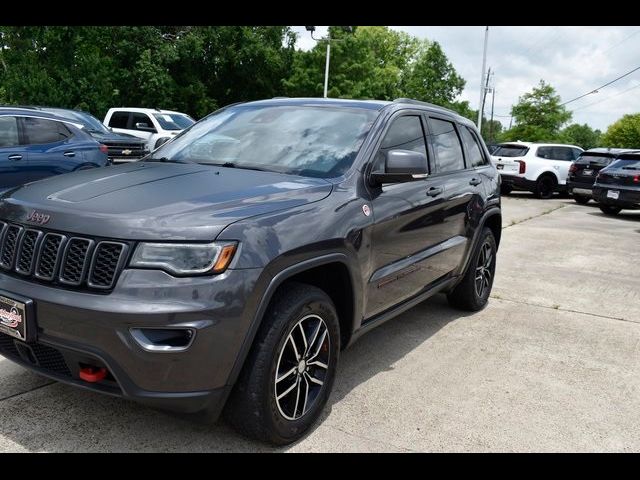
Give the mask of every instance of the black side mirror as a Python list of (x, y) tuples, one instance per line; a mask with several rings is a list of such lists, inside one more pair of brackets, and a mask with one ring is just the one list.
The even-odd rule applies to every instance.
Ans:
[(386, 152), (385, 172), (372, 172), (370, 177), (373, 182), (378, 185), (386, 183), (400, 183), (423, 179), (427, 177), (428, 173), (428, 164), (426, 155), (420, 152), (397, 149)]
[(146, 123), (142, 122), (139, 122), (135, 124), (136, 129), (138, 130), (145, 131), (149, 132), (156, 133), (156, 129), (155, 128), (150, 126)]

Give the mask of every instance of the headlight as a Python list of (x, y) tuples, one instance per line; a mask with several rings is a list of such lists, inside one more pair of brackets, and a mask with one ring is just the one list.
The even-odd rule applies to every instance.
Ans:
[(130, 267), (161, 269), (178, 276), (193, 275), (212, 273), (221, 273), (228, 267), (236, 250), (237, 242), (214, 242), (206, 244), (148, 243), (141, 243), (137, 246), (130, 263)]

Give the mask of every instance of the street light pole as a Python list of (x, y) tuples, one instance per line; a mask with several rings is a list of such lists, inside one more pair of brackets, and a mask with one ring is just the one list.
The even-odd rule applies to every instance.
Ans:
[(328, 92), (328, 79), (329, 75), (330, 53), (330, 48), (331, 42), (330, 35), (327, 39), (326, 60), (325, 66), (324, 89), (324, 98), (327, 98)]
[(485, 87), (484, 85), (485, 79), (486, 61), (487, 47), (489, 28), (487, 25), (485, 31), (484, 44), (483, 57), (481, 78), (480, 87), (479, 103), (477, 125), (479, 131), (481, 131), (482, 121), (482, 114), (484, 103), (484, 91)]

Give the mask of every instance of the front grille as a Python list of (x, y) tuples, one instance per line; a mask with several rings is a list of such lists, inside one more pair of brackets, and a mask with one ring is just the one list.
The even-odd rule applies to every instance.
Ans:
[(72, 377), (72, 374), (62, 354), (56, 349), (43, 344), (35, 343), (30, 345), (16, 340), (12, 337), (6, 334), (0, 333), (0, 354), (12, 359), (20, 360), (55, 374), (66, 377)]
[(107, 142), (103, 142), (108, 148), (108, 158), (129, 159), (139, 159), (149, 153), (144, 142), (140, 143), (114, 142), (105, 141)]
[(122, 242), (80, 237), (74, 237), (52, 232), (46, 232), (0, 221), (0, 267), (8, 273), (16, 272), (23, 277), (32, 277), (41, 281), (57, 283), (67, 286), (80, 288), (87, 287), (92, 289), (107, 290), (112, 288), (124, 264), (128, 250), (128, 244)]

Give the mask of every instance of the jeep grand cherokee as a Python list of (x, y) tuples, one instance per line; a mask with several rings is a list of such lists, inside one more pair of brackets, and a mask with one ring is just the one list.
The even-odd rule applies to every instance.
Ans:
[(274, 99), (230, 106), (207, 116), (141, 162), (75, 173), (37, 182), (7, 192), (0, 197), (0, 352), (15, 362), (56, 380), (156, 406), (216, 418), (222, 411), (239, 430), (256, 438), (284, 445), (300, 437), (319, 416), (330, 394), (340, 351), (365, 332), (441, 291), (453, 306), (477, 311), (486, 305), (492, 285), (501, 230), (499, 178), (474, 124), (448, 110), (404, 98), (393, 102), (316, 99)]

